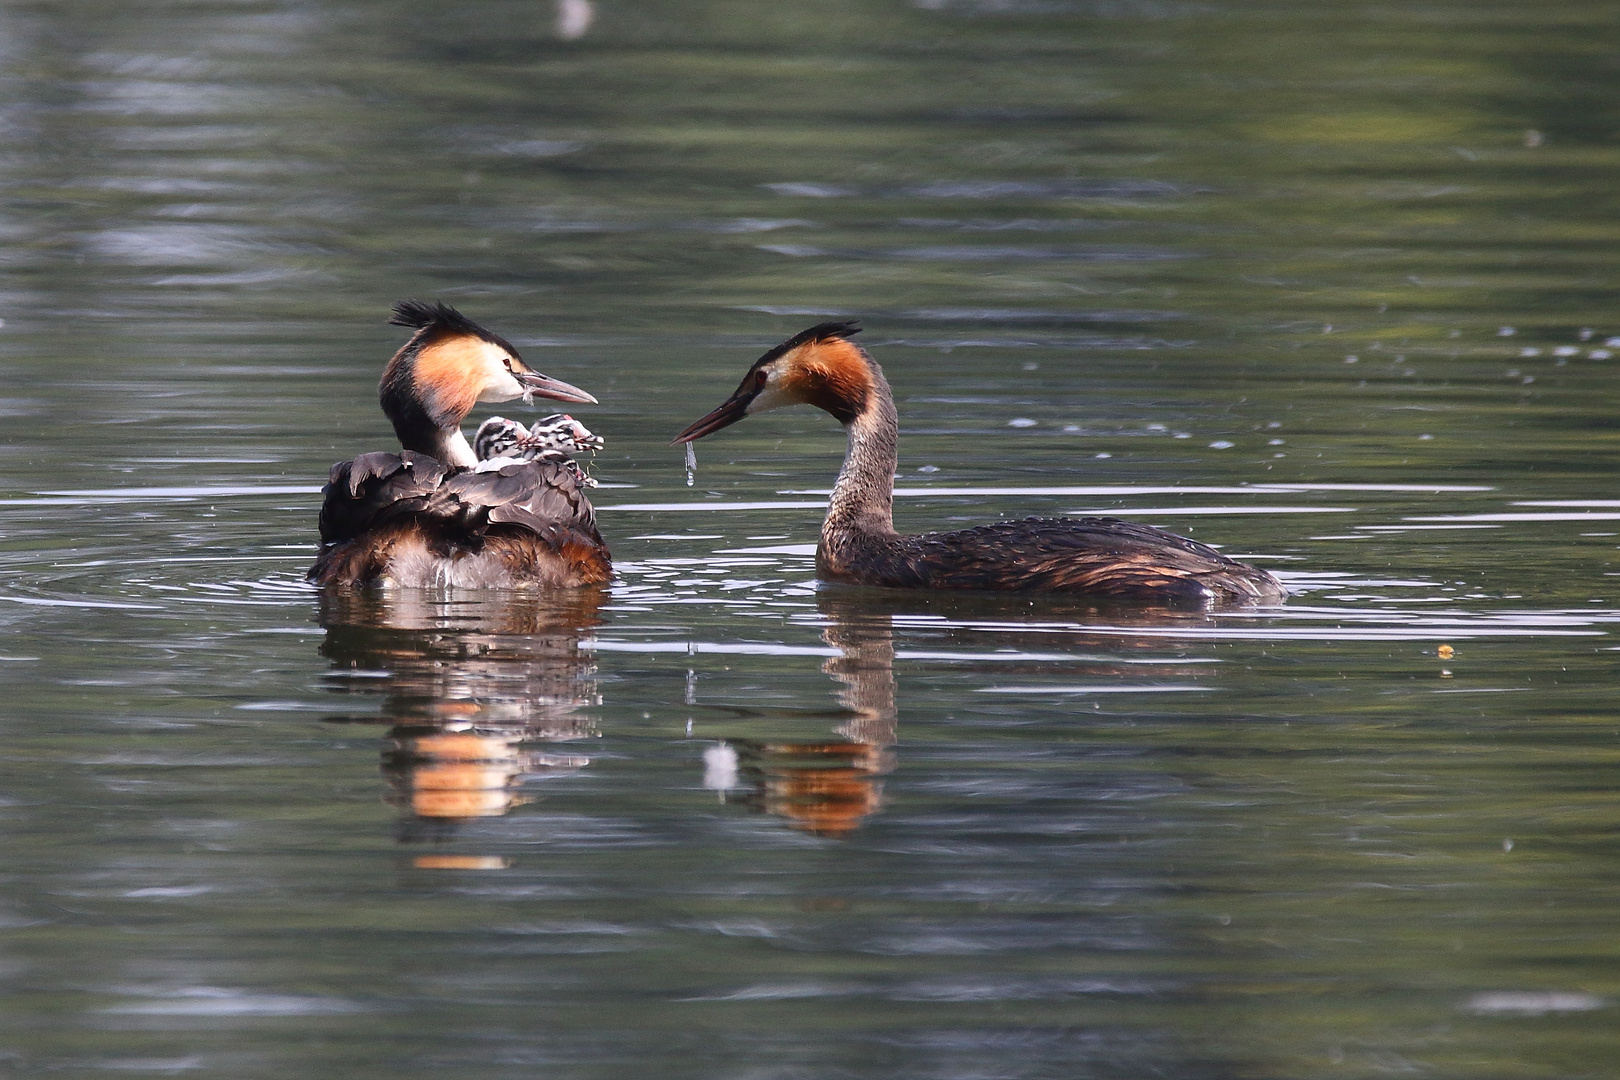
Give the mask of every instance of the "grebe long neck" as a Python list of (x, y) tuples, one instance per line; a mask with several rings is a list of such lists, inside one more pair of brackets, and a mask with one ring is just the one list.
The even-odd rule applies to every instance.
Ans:
[(454, 416), (454, 424), (436, 421), (431, 412), (411, 386), (385, 381), (381, 389), (380, 404), (393, 425), (402, 448), (431, 456), (450, 466), (471, 468), (478, 464), (477, 456), (459, 427), (460, 415)]
[(434, 433), (434, 438), (426, 441), (421, 446), (401, 444), (407, 449), (427, 454), (453, 467), (472, 468), (479, 463), (474, 451), (459, 427), (450, 430), (437, 429)]
[(871, 364), (873, 383), (862, 408), (846, 425), (848, 447), (842, 468), (834, 487), (822, 533), (822, 545), (827, 547), (838, 536), (853, 533), (886, 537), (894, 535), (892, 516), (893, 486), (897, 463), (898, 417), (890, 389), (877, 364)]

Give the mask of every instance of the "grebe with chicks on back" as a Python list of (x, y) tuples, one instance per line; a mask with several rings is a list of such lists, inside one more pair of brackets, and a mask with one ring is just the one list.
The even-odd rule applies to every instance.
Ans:
[(500, 588), (601, 584), (611, 579), (611, 561), (586, 492), (591, 483), (563, 449), (599, 449), (600, 441), (570, 417), (557, 415), (531, 431), (500, 417), (480, 428), (480, 440), (494, 456), (482, 461), (459, 427), (476, 403), (541, 398), (595, 404), (592, 394), (527, 368), (513, 346), (449, 306), (412, 300), (395, 304), (389, 322), (416, 331), (389, 361), (380, 384), (380, 403), (402, 445), (401, 453), (373, 452), (333, 465), (319, 518), (321, 549), (307, 578), (317, 585)]
[(1154, 528), (1105, 517), (1025, 518), (950, 532), (906, 535), (894, 531), (892, 516), (893, 488), (897, 464), (898, 417), (891, 391), (878, 364), (849, 338), (860, 330), (857, 322), (828, 322), (809, 328), (765, 353), (749, 370), (734, 395), (681, 432), (675, 443), (690, 443), (757, 413), (798, 404), (813, 404), (844, 424), (850, 443), (833, 491), (816, 553), (817, 575), (829, 581), (884, 587), (1065, 593), (1107, 602), (1180, 607), (1279, 603), (1287, 592), (1271, 574), (1224, 556), (1209, 546)]

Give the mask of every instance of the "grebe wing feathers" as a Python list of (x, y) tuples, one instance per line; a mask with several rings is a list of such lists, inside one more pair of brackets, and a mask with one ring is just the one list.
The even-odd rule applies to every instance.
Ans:
[(400, 453), (372, 452), (332, 466), (319, 517), (319, 531), (323, 544), (351, 539), (387, 520), (425, 509), (449, 470), (444, 464), (431, 456), (406, 450)]
[(593, 508), (574, 473), (564, 465), (544, 460), (516, 461), (491, 472), (467, 472), (454, 474), (446, 484), (458, 500), (486, 511), (485, 518), (491, 525), (511, 525), (534, 532), (558, 550), (573, 540), (603, 546), (603, 542), (597, 530)]
[(498, 550), (515, 566), (551, 565), (557, 580), (579, 584), (604, 584), (612, 579), (609, 551), (596, 526), (594, 510), (571, 462), (514, 461), (494, 471), (455, 473), (444, 484), (449, 497), (462, 506), (474, 508), (484, 524), (487, 550)]
[(509, 525), (533, 533), (558, 549), (573, 535), (600, 546), (593, 509), (572, 472), (551, 462), (516, 460), (494, 471), (453, 470), (431, 456), (405, 450), (399, 454), (376, 451), (333, 466), (320, 516), (321, 540), (328, 544), (349, 540), (403, 517), (480, 536), (493, 524)]
[(933, 588), (1064, 592), (1125, 600), (1150, 597), (1197, 602), (1272, 602), (1281, 600), (1285, 592), (1271, 575), (1227, 557), (1207, 545), (1148, 526), (1110, 518), (1031, 518), (956, 531), (903, 538), (899, 554), (904, 576)]

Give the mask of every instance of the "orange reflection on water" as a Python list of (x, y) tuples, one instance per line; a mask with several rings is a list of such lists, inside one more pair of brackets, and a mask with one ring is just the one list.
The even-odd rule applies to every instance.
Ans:
[(737, 754), (737, 778), (744, 783), (736, 794), (728, 794), (727, 800), (786, 818), (795, 827), (821, 836), (843, 836), (853, 831), (882, 806), (882, 786), (877, 778), (893, 769), (893, 756), (888, 747), (867, 743), (843, 741), (791, 743), (761, 743), (739, 741), (727, 743)]
[(724, 800), (785, 818), (794, 827), (820, 836), (839, 837), (852, 833), (884, 804), (881, 778), (895, 767), (893, 747), (897, 740), (892, 621), (888, 612), (862, 610), (839, 598), (823, 596), (818, 606), (831, 621), (823, 631), (823, 640), (841, 653), (823, 663), (823, 670), (841, 685), (836, 696), (850, 718), (835, 729), (841, 740), (789, 741), (728, 740), (705, 755), (705, 785), (721, 791)]
[(512, 865), (509, 859), (497, 856), (463, 855), (420, 855), (412, 858), (412, 867), (419, 869), (460, 870), (496, 870), (507, 869)]
[[(523, 790), (541, 781), (577, 772), (590, 764), (589, 756), (552, 752), (555, 744), (592, 736), (595, 725), (580, 709), (599, 703), (593, 654), (585, 647), (603, 597), (598, 590), (571, 590), (541, 595), (463, 595), (332, 593), (322, 598), (321, 621), (328, 634), (320, 649), (334, 664), (331, 686), (338, 692), (382, 698), (378, 714), (331, 718), (336, 721), (391, 724), (381, 751), (381, 769), (389, 787), (385, 799), (409, 812), (402, 839), (445, 839), (459, 822), (502, 815), (532, 799)], [(444, 860), (481, 860), (488, 856), (432, 856)]]

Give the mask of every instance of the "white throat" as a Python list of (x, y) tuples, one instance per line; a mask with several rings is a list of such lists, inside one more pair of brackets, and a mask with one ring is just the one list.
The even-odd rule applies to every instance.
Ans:
[(471, 446), (460, 429), (456, 428), (443, 433), (436, 452), (432, 455), (451, 467), (473, 468), (478, 464), (478, 460)]

